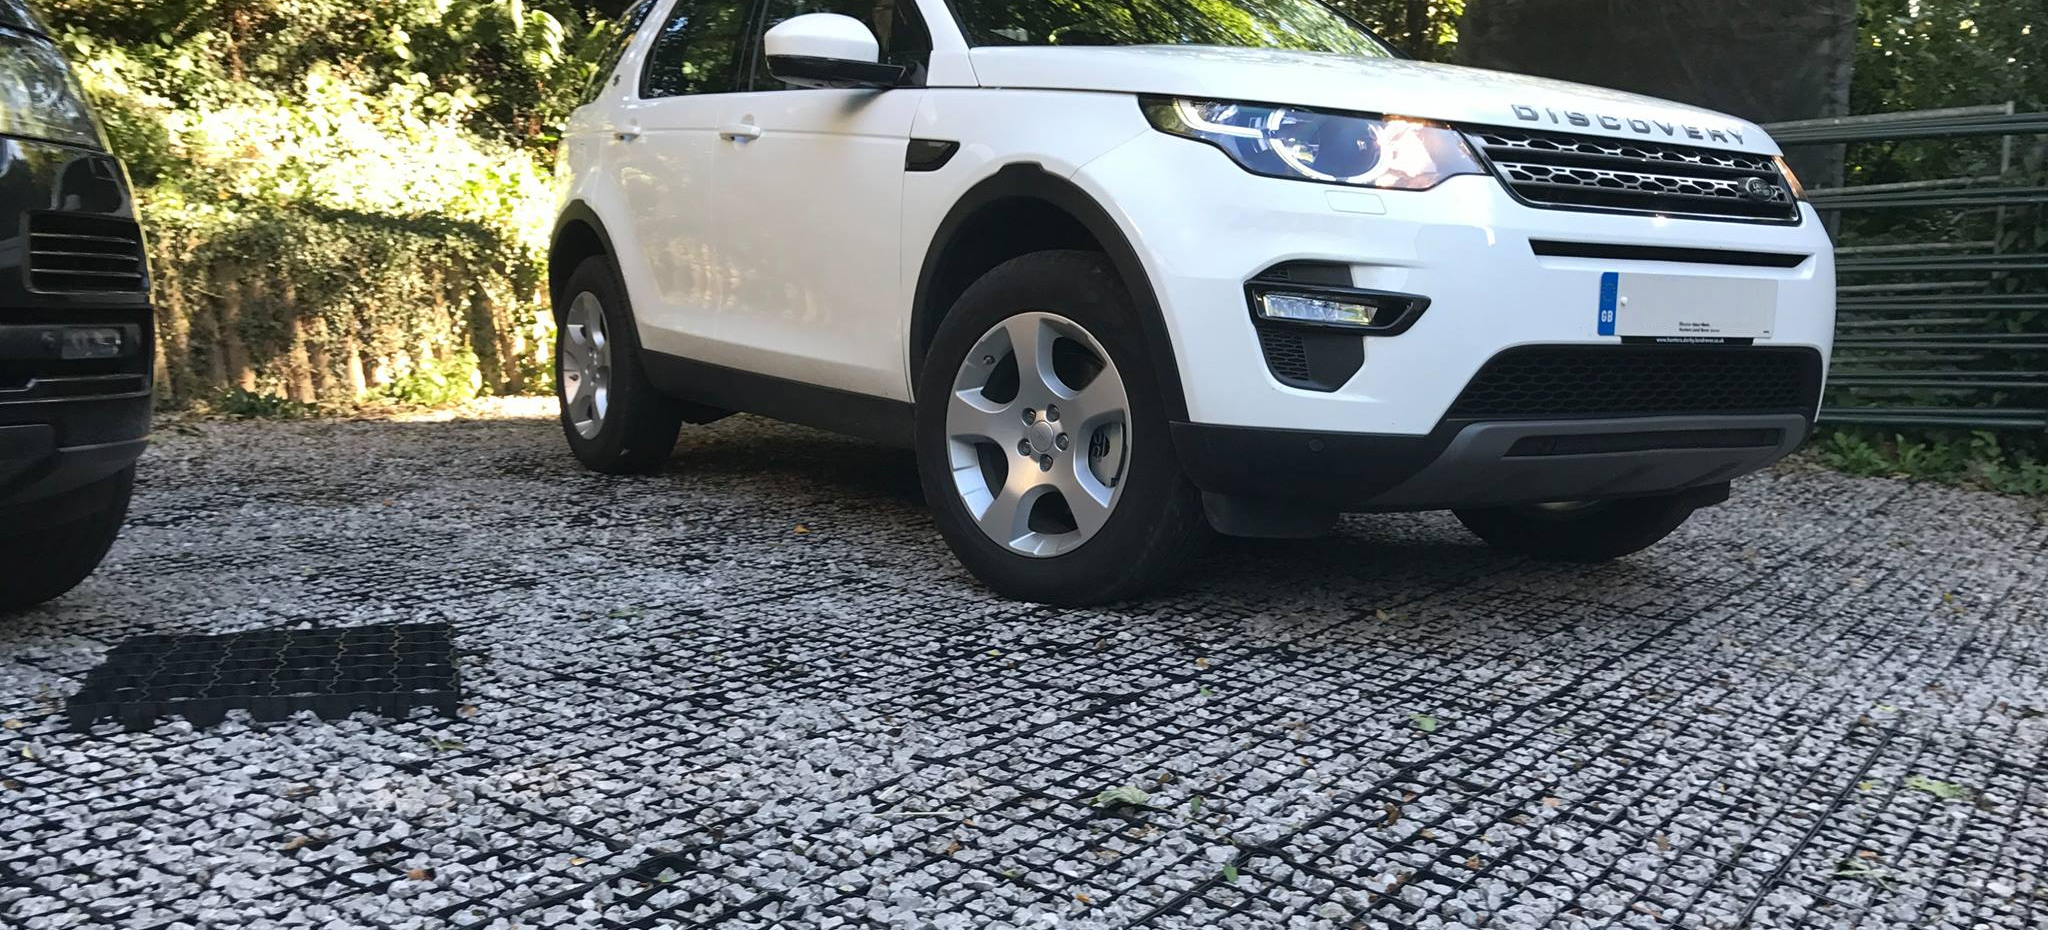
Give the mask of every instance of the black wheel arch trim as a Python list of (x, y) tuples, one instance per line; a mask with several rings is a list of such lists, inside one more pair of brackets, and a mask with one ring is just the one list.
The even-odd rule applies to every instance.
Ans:
[(565, 233), (571, 225), (580, 223), (590, 228), (596, 236), (604, 254), (617, 270), (617, 252), (606, 225), (596, 212), (585, 201), (575, 200), (566, 205), (558, 215), (550, 236), (547, 276), (548, 292), (551, 303), (560, 303), (559, 290), (574, 270), (573, 265), (564, 267), (556, 261), (556, 255), (563, 243)]
[(1140, 323), (1170, 421), (1187, 420), (1187, 408), (1173, 346), (1152, 281), (1130, 240), (1108, 212), (1089, 193), (1070, 181), (1048, 172), (1037, 162), (1009, 163), (972, 187), (958, 199), (934, 232), (923, 261), (913, 299), (910, 356), (913, 384), (923, 367), (931, 335), (949, 307), (934, 307), (933, 284), (948, 253), (963, 229), (982, 209), (1008, 199), (1038, 200), (1059, 209), (1079, 223), (1104, 250), (1140, 311)]

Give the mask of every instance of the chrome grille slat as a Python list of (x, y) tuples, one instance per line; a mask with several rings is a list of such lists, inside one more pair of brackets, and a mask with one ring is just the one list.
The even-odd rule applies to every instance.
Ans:
[[(1678, 216), (1754, 222), (1797, 223), (1800, 215), (1788, 184), (1772, 158), (1753, 154), (1670, 144), (1492, 128), (1475, 128), (1467, 132), (1474, 146), (1515, 196), (1528, 204), (1543, 208)], [(1765, 181), (1777, 193), (1775, 199), (1756, 199), (1746, 190), (1753, 180)]]
[(133, 221), (110, 217), (48, 212), (31, 214), (28, 219), (28, 259), (26, 273), (30, 289), (47, 293), (139, 293), (148, 287), (141, 231)]

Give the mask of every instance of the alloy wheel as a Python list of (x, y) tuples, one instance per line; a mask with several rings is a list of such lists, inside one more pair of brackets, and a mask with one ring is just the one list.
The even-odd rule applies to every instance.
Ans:
[(1056, 314), (1031, 310), (1011, 317), (988, 330), (961, 362), (946, 409), (947, 452), (954, 485), (966, 510), (988, 537), (1015, 554), (1048, 558), (1072, 551), (1094, 537), (1107, 522), (1120, 497), (1130, 455), (1130, 403), (1118, 370), (1101, 344), (1079, 324)]
[(606, 330), (602, 304), (595, 294), (587, 291), (577, 295), (571, 303), (565, 318), (560, 352), (559, 369), (564, 408), (573, 427), (585, 439), (595, 438), (601, 430), (608, 409), (611, 378), (611, 345)]

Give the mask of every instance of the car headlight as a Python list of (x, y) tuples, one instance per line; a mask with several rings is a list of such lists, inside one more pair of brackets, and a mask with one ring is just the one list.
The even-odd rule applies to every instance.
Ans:
[(1247, 170), (1262, 175), (1391, 190), (1427, 190), (1454, 176), (1484, 172), (1459, 133), (1442, 125), (1398, 117), (1374, 118), (1293, 107), (1148, 96), (1140, 101), (1150, 122), (1161, 131), (1209, 143), (1223, 150)]
[(42, 40), (0, 32), (0, 134), (30, 137), (104, 149), (104, 138), (67, 64), (55, 48)]

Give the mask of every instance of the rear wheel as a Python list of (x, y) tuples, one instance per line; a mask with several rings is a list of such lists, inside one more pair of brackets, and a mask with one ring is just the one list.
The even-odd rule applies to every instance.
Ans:
[(589, 469), (616, 475), (658, 471), (673, 450), (683, 416), (682, 404), (656, 392), (643, 371), (633, 319), (614, 270), (606, 258), (592, 256), (577, 266), (563, 289), (564, 300), (557, 312), (558, 333), (556, 379), (563, 431), (574, 454)]
[(1198, 493), (1182, 473), (1173, 451), (1158, 385), (1130, 298), (1106, 258), (1093, 252), (1041, 252), (1010, 260), (970, 287), (939, 326), (919, 382), (915, 448), (923, 484), (940, 530), (968, 570), (1002, 595), (1060, 606), (1094, 604), (1136, 596), (1167, 582), (1197, 553), (1209, 534)]
[(1454, 514), (1467, 528), (1491, 545), (1544, 560), (1589, 563), (1611, 560), (1639, 552), (1663, 540), (1683, 524), (1698, 507), (1697, 495), (1679, 495), (1590, 502), (1574, 502), (1458, 510)]
[(129, 506), (135, 473), (132, 465), (113, 476), (46, 501), (42, 506), (75, 516), (38, 528), (0, 533), (0, 565), (7, 566), (0, 574), (0, 612), (17, 611), (59, 597), (77, 586), (96, 569), (119, 534)]

